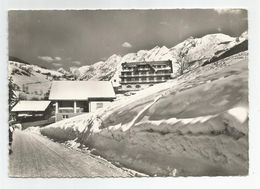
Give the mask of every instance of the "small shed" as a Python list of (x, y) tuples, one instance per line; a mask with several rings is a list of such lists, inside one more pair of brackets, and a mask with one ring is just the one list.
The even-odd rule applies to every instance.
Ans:
[(51, 117), (52, 111), (51, 101), (29, 101), (21, 100), (12, 108), (11, 113), (17, 114), (16, 115), (16, 120), (20, 122), (30, 122), (42, 120), (47, 119)]

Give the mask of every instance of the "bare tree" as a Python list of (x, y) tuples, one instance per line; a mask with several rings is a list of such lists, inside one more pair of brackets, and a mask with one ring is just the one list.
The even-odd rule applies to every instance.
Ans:
[(191, 47), (195, 47), (195, 40), (194, 42), (193, 37), (191, 37), (186, 40), (185, 41), (182, 47), (179, 51), (177, 57), (177, 65), (178, 63), (180, 67), (179, 70), (179, 75), (183, 75), (185, 69), (187, 65), (186, 65), (188, 61), (187, 56), (188, 53)]

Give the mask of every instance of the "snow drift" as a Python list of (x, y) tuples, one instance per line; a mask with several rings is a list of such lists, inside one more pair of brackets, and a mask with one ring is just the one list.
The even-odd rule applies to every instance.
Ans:
[(175, 80), (153, 86), (140, 92), (133, 96), (115, 102), (110, 106), (93, 113), (85, 114), (55, 123), (41, 129), (42, 134), (59, 141), (76, 140), (92, 149), (93, 153), (98, 154), (111, 161), (118, 162), (127, 167), (154, 176), (192, 176), (241, 175), (248, 175), (248, 80), (247, 58), (245, 53), (196, 69)]

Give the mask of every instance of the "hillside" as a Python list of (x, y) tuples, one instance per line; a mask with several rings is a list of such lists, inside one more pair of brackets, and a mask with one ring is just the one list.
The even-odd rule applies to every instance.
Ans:
[(113, 162), (117, 162), (129, 168), (154, 176), (204, 176), (227, 175), (248, 175), (248, 55), (245, 51), (207, 65), (195, 68), (176, 79), (146, 89), (128, 98), (113, 102), (111, 106), (93, 113), (85, 114), (58, 122), (40, 129), (42, 134), (61, 142), (72, 140), (84, 145), (93, 152)]
[(9, 65), (8, 67), (9, 73), (9, 77), (12, 77), (13, 80), (15, 85), (15, 90), (20, 99), (41, 99), (45, 98), (49, 90), (51, 83), (52, 79), (60, 79), (64, 78), (64, 74), (61, 73), (57, 71), (51, 70), (27, 63), (18, 62), (14, 61), (9, 61)]

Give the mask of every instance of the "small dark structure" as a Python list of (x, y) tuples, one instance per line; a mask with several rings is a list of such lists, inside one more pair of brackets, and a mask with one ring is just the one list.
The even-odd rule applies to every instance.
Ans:
[(28, 126), (40, 126), (48, 124), (54, 121), (50, 121), (50, 120), (53, 114), (54, 110), (51, 104), (51, 101), (20, 101), (12, 108), (11, 113), (15, 115), (16, 121), (21, 123), (23, 127), (23, 129)]

